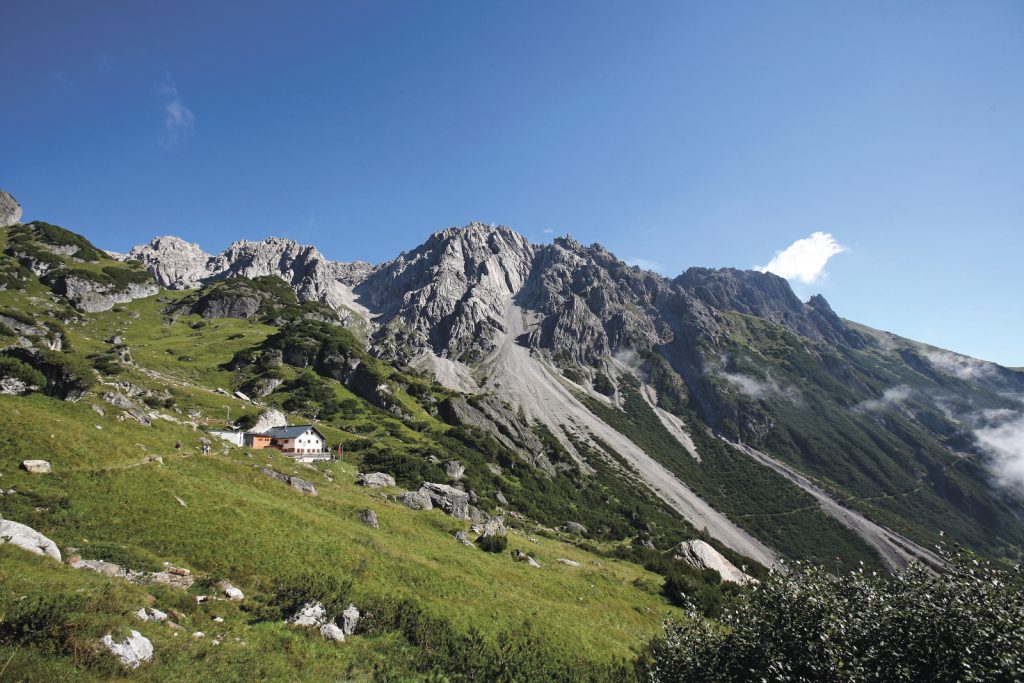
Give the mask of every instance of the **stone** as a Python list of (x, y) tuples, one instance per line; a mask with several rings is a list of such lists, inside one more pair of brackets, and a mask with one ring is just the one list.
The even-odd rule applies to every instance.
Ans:
[(156, 572), (148, 575), (149, 580), (154, 583), (162, 584), (183, 589), (188, 589), (193, 585), (194, 580), (191, 576), (181, 575), (167, 571), (162, 572)]
[(578, 562), (567, 558), (558, 558), (558, 562), (568, 566), (575, 567), (579, 567), (582, 565)]
[(455, 539), (464, 545), (471, 547), (476, 547), (474, 543), (469, 540), (467, 532), (464, 530), (459, 530), (454, 533)]
[(288, 483), (294, 488), (305, 494), (313, 496), (317, 496), (318, 494), (316, 487), (311, 482), (294, 476), (289, 476)]
[(201, 631), (195, 631), (197, 632), (193, 632), (192, 637), (196, 639), (200, 639), (204, 637), (205, 637), (205, 633)]
[(130, 669), (137, 669), (141, 664), (151, 660), (154, 653), (151, 641), (135, 630), (131, 630), (128, 638), (121, 642), (115, 641), (110, 633), (106, 635), (100, 640), (104, 647), (119, 658), (124, 667)]
[(56, 544), (50, 539), (29, 526), (0, 517), (0, 544), (8, 543), (38, 555), (47, 556), (59, 562), (62, 561), (61, 553)]
[(722, 580), (742, 585), (751, 583), (754, 579), (740, 570), (710, 545), (704, 541), (698, 539), (679, 543), (673, 550), (674, 559), (684, 562), (700, 570), (712, 569), (718, 572)]
[(527, 554), (526, 559), (526, 563), (530, 566), (536, 568), (541, 568), (541, 564), (537, 561), (531, 556)]
[(571, 521), (567, 521), (562, 527), (565, 532), (581, 535), (586, 535), (588, 532), (587, 528), (581, 524)]
[(365, 509), (358, 512), (358, 517), (361, 522), (374, 529), (378, 529), (379, 525), (376, 513), (370, 509)]
[(447, 460), (442, 465), (443, 469), (450, 479), (455, 480), (461, 479), (465, 472), (465, 468), (458, 460)]
[(291, 617), (286, 622), (298, 626), (318, 626), (322, 624), (326, 621), (326, 609), (322, 603), (316, 602), (307, 602)]
[(21, 464), (21, 468), (32, 474), (47, 474), (51, 473), (51, 466), (49, 462), (44, 460), (24, 460)]
[(102, 407), (94, 403), (95, 404), (91, 404), (91, 409), (95, 412), (101, 417), (105, 417), (105, 413)]
[(408, 507), (414, 510), (429, 510), (433, 508), (432, 498), (421, 490), (419, 491), (407, 491), (397, 496), (397, 500)]
[(427, 495), (430, 499), (434, 507), (438, 507), (450, 515), (459, 519), (469, 519), (468, 509), (469, 501), (467, 493), (448, 485), (429, 482), (424, 482), (420, 488), (419, 493)]
[(4, 227), (17, 224), (20, 222), (22, 215), (22, 208), (12, 195), (4, 191), (0, 191), (0, 227)]
[(217, 584), (217, 588), (229, 599), (235, 601), (240, 601), (244, 599), (244, 595), (242, 591), (227, 581), (222, 581)]
[(346, 636), (354, 634), (359, 624), (361, 617), (360, 610), (352, 603), (342, 612), (342, 628)]
[(302, 493), (314, 496), (318, 495), (316, 488), (312, 483), (298, 477), (290, 476), (274, 470), (264, 467), (260, 467), (259, 471), (267, 476), (278, 480), (291, 486)]
[(356, 484), (372, 488), (394, 487), (396, 484), (394, 477), (388, 474), (379, 472), (373, 472), (369, 473), (360, 473), (357, 477)]
[(160, 622), (168, 620), (168, 614), (154, 608), (146, 607), (137, 611), (135, 616), (144, 621), (156, 621)]
[(475, 528), (481, 536), (486, 537), (504, 535), (508, 532), (501, 516), (495, 516), (487, 519)]
[(334, 623), (325, 623), (319, 626), (320, 633), (328, 640), (336, 642), (344, 642), (345, 638), (345, 632)]
[(101, 560), (79, 559), (71, 563), (71, 566), (76, 569), (87, 569), (107, 576), (123, 578), (126, 576), (126, 570), (117, 564)]
[(500, 490), (495, 492), (495, 500), (502, 505), (508, 505), (508, 502), (506, 498)]
[(540, 563), (535, 560), (532, 556), (517, 549), (518, 550), (513, 551), (512, 556), (513, 560), (526, 563), (530, 566), (536, 568), (541, 568)]

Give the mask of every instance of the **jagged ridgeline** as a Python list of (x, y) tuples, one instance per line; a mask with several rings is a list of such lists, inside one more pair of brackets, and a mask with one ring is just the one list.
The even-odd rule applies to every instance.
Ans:
[[(175, 237), (160, 237), (123, 255), (105, 252), (80, 235), (42, 221), (24, 222), (14, 199), (0, 194), (0, 484), (0, 515), (46, 537), (63, 556), (104, 563), (106, 577), (0, 549), (0, 655), (23, 647), (32, 657), (14, 659), (16, 678), (66, 670), (106, 678), (120, 666), (97, 642), (127, 638), (127, 615), (152, 605), (184, 630), (138, 626), (157, 652), (158, 664), (140, 669), (140, 677), (190, 677), (198, 666), (226, 679), (338, 676), (405, 676), (438, 669), (469, 681), (504, 675), (549, 680), (630, 680), (634, 669), (624, 665), (681, 605), (715, 617), (747, 580), (786, 560), (894, 569), (916, 558), (939, 568), (944, 562), (929, 549), (941, 534), (996, 560), (1019, 560), (1024, 543), (1024, 505), (1000, 471), (984, 432), (1021, 419), (1022, 374), (842, 320), (820, 296), (801, 303), (783, 279), (760, 272), (692, 268), (673, 280), (626, 265), (605, 249), (565, 238), (535, 245), (508, 228), (476, 224), (444, 230), (385, 264), (336, 263), (309, 246), (278, 238), (237, 242), (216, 257)], [(230, 427), (262, 433), (280, 424), (313, 425), (336, 458), (304, 465), (276, 450), (222, 440), (210, 432)], [(321, 602), (333, 620), (351, 601), (366, 615), (358, 638), (340, 648), (283, 622), (307, 601)], [(189, 587), (146, 584), (166, 563), (191, 569)], [(226, 594), (225, 580), (245, 593), (243, 601), (197, 601), (197, 596)], [(47, 460), (49, 474), (35, 474), (22, 460)], [(241, 641), (262, 654), (249, 664)]]

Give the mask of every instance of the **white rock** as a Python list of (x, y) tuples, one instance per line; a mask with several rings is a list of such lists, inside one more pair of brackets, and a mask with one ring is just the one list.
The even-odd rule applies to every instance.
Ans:
[(308, 602), (301, 607), (288, 621), (288, 623), (300, 626), (318, 626), (324, 623), (326, 619), (326, 610), (323, 604), (318, 602)]
[(231, 600), (238, 601), (245, 599), (242, 591), (227, 581), (221, 581), (218, 585), (218, 589), (222, 591), (225, 596)]
[(319, 628), (320, 632), (326, 639), (338, 642), (343, 642), (345, 639), (345, 632), (334, 623), (324, 623)]
[(568, 566), (576, 567), (580, 567), (582, 565), (578, 562), (567, 558), (558, 558), (557, 561)]
[(205, 633), (201, 631), (197, 631), (192, 634), (193, 638), (197, 639), (205, 637)]
[(0, 227), (4, 227), (16, 224), (20, 222), (22, 215), (22, 208), (15, 198), (6, 192), (0, 190)]
[(379, 472), (371, 472), (369, 473), (360, 473), (357, 477), (356, 483), (363, 486), (370, 488), (392, 487), (396, 485), (395, 478), (388, 474)]
[(723, 581), (727, 581), (742, 585), (754, 581), (751, 577), (740, 570), (710, 545), (702, 540), (693, 540), (680, 543), (675, 549), (674, 558), (687, 563), (698, 569), (713, 569), (719, 573)]
[(56, 544), (47, 537), (26, 525), (0, 518), (0, 544), (8, 543), (24, 549), (36, 554), (50, 557), (58, 562), (62, 561), (61, 554)]
[(154, 652), (151, 641), (142, 635), (138, 631), (132, 630), (129, 637), (123, 642), (115, 642), (111, 634), (105, 636), (100, 640), (106, 648), (120, 659), (123, 666), (132, 669), (136, 669), (143, 663), (151, 660)]
[(361, 617), (360, 612), (352, 603), (342, 612), (342, 626), (343, 630), (346, 635), (352, 635), (358, 626)]
[(51, 472), (51, 466), (49, 462), (44, 460), (26, 460), (22, 462), (21, 467), (28, 472), (34, 474), (47, 474)]
[(536, 568), (541, 568), (541, 564), (537, 561), (531, 556), (527, 555), (526, 557), (526, 561), (529, 566)]
[(138, 618), (144, 621), (157, 621), (161, 622), (167, 620), (168, 616), (167, 614), (154, 608), (142, 608), (135, 614)]

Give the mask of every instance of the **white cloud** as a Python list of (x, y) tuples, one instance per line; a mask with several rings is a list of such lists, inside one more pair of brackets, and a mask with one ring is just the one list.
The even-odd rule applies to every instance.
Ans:
[(934, 368), (940, 371), (968, 381), (995, 377), (998, 373), (998, 367), (991, 363), (941, 350), (924, 352), (924, 356)]
[(652, 271), (656, 273), (663, 274), (666, 270), (664, 265), (656, 261), (638, 257), (624, 259), (624, 261), (627, 265), (640, 267), (641, 269)]
[(166, 149), (172, 149), (185, 143), (194, 135), (196, 118), (193, 112), (183, 104), (177, 88), (168, 74), (163, 81), (156, 83), (155, 92), (157, 96), (164, 100), (163, 110), (164, 114), (164, 128), (159, 141), (160, 145)]
[(880, 398), (866, 400), (856, 405), (853, 410), (868, 412), (880, 412), (891, 407), (897, 406), (907, 400), (913, 393), (913, 389), (906, 385), (899, 385), (885, 390)]
[(818, 231), (806, 238), (800, 239), (781, 251), (765, 266), (754, 266), (757, 271), (770, 272), (787, 279), (794, 279), (809, 284), (816, 282), (824, 275), (824, 268), (830, 258), (845, 251), (845, 247), (839, 244), (831, 234)]
[(999, 411), (987, 411), (986, 417), (990, 420), (987, 425), (974, 430), (974, 436), (978, 445), (989, 457), (989, 466), (1000, 485), (1024, 493), (1024, 414), (1001, 410)]
[(768, 374), (764, 380), (749, 375), (734, 373), (723, 372), (719, 375), (741, 393), (759, 400), (777, 396), (794, 403), (800, 403), (801, 399), (800, 391), (791, 387), (785, 387)]

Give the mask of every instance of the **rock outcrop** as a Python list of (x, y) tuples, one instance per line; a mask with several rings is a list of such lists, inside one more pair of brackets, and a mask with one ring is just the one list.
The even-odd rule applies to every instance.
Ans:
[(674, 559), (685, 562), (699, 570), (712, 569), (718, 572), (722, 580), (741, 585), (745, 585), (753, 580), (750, 576), (741, 571), (726, 558), (709, 544), (701, 540), (692, 540), (679, 543), (673, 550)]
[(22, 215), (22, 208), (12, 195), (4, 191), (0, 191), (0, 227), (4, 227), (17, 224), (20, 222)]
[(371, 472), (358, 474), (356, 481), (357, 484), (365, 487), (372, 488), (395, 487), (396, 483), (395, 478), (388, 474), (380, 472)]
[(57, 275), (51, 286), (54, 292), (67, 298), (77, 310), (89, 313), (95, 313), (109, 310), (117, 304), (127, 303), (139, 298), (143, 298), (157, 294), (160, 290), (155, 283), (130, 282), (125, 284), (109, 283), (69, 273)]
[(263, 433), (272, 428), (287, 426), (288, 422), (287, 417), (279, 410), (275, 408), (269, 408), (261, 412), (255, 423), (249, 431), (256, 433)]
[(287, 475), (272, 469), (260, 466), (259, 471), (265, 475), (287, 484), (301, 492), (313, 496), (319, 495), (314, 485), (308, 481), (295, 476)]
[(419, 490), (419, 494), (428, 496), (433, 506), (441, 509), (448, 514), (459, 519), (469, 519), (469, 497), (467, 493), (448, 485), (428, 482), (424, 482)]
[(55, 543), (50, 539), (29, 526), (0, 517), (0, 544), (8, 543), (38, 555), (48, 556), (60, 563), (62, 559), (60, 551)]

